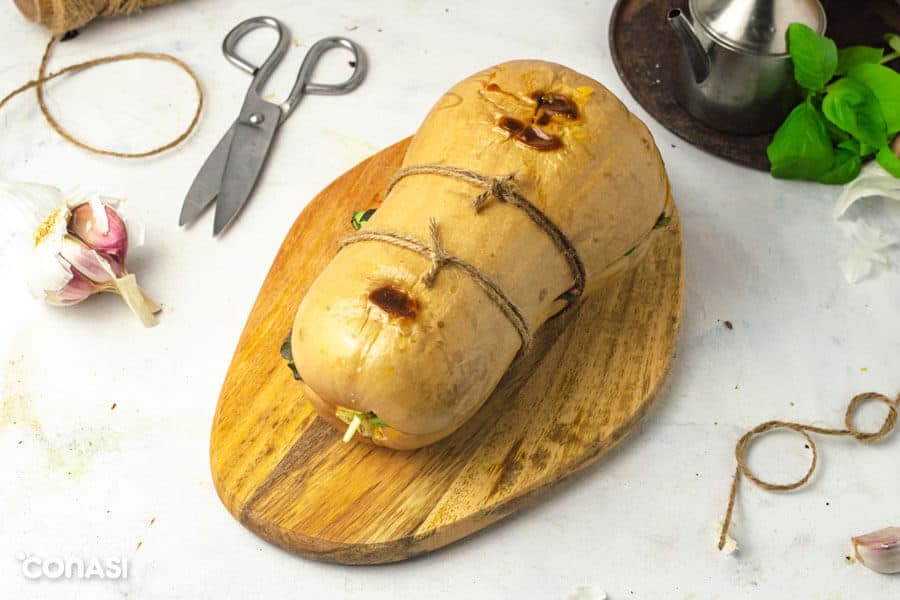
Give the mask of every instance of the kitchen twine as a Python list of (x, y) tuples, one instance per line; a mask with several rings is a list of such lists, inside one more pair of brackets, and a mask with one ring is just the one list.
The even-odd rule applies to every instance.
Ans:
[(340, 241), (340, 247), (363, 241), (380, 241), (415, 252), (430, 259), (431, 263), (429, 270), (422, 278), (426, 287), (432, 287), (438, 271), (446, 266), (459, 268), (473, 279), (499, 308), (515, 328), (522, 341), (522, 353), (531, 346), (532, 337), (525, 319), (520, 310), (504, 292), (499, 285), (473, 265), (446, 252), (440, 241), (438, 226), (435, 220), (431, 218), (429, 228), (431, 239), (431, 245), (426, 244), (411, 236), (399, 232), (377, 231), (361, 231), (346, 237)]
[[(548, 235), (566, 259), (574, 279), (573, 296), (577, 298), (582, 294), (586, 279), (585, 268), (572, 243), (559, 228), (539, 209), (517, 191), (513, 175), (497, 178), (486, 176), (463, 168), (436, 164), (423, 164), (403, 168), (397, 171), (386, 188), (385, 198), (402, 178), (413, 175), (426, 174), (440, 175), (456, 179), (484, 189), (472, 202), (475, 212), (479, 213), (490, 199), (510, 204), (523, 212)], [(475, 281), (503, 313), (515, 328), (522, 342), (521, 352), (527, 352), (532, 342), (532, 335), (521, 310), (493, 280), (476, 267), (460, 258), (447, 253), (440, 241), (438, 225), (433, 218), (429, 223), (430, 245), (406, 234), (387, 231), (361, 231), (346, 237), (339, 242), (341, 247), (363, 241), (379, 241), (413, 251), (431, 260), (431, 266), (423, 277), (423, 283), (430, 288), (440, 270), (448, 266), (460, 269)]]
[[(879, 393), (865, 392), (854, 396), (845, 411), (845, 429), (826, 428), (792, 422), (774, 420), (761, 423), (743, 435), (736, 444), (735, 453), (737, 466), (732, 481), (727, 508), (718, 543), (718, 549), (722, 550), (725, 544), (731, 521), (738, 488), (739, 479), (742, 474), (758, 486), (768, 491), (784, 491), (796, 489), (808, 482), (817, 466), (818, 452), (810, 433), (832, 436), (852, 437), (861, 442), (870, 443), (880, 440), (889, 434), (897, 424), (900, 394), (895, 401)], [(810, 466), (806, 473), (798, 480), (785, 484), (773, 484), (762, 479), (753, 473), (746, 463), (745, 456), (747, 449), (754, 437), (779, 428), (790, 429), (802, 435), (806, 440), (812, 455)], [(853, 414), (858, 406), (868, 401), (878, 401), (888, 406), (888, 413), (881, 428), (874, 432), (862, 432), (853, 425)]]
[(54, 34), (58, 34), (78, 28), (98, 17), (113, 17), (135, 13), (147, 8), (169, 3), (173, 0), (16, 0), (17, 5), (26, 17), (45, 26)]
[[(102, 57), (68, 66), (50, 75), (45, 75), (47, 63), (56, 38), (52, 36), (44, 52), (40, 65), (37, 79), (28, 82), (9, 94), (0, 101), (0, 109), (14, 97), (31, 88), (36, 88), (38, 104), (44, 117), (53, 130), (69, 142), (81, 148), (96, 154), (124, 158), (142, 158), (159, 154), (178, 145), (190, 135), (198, 123), (203, 104), (203, 94), (198, 78), (186, 64), (172, 55), (161, 53), (136, 52)], [(166, 61), (174, 64), (187, 73), (194, 83), (197, 94), (197, 105), (192, 119), (186, 129), (174, 139), (163, 145), (143, 152), (129, 153), (108, 150), (92, 146), (79, 140), (63, 128), (50, 113), (44, 99), (43, 84), (69, 72), (77, 72), (99, 65), (138, 59), (144, 59)]]

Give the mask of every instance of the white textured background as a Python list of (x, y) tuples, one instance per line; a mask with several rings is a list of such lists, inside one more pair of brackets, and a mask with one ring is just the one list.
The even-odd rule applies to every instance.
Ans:
[[(103, 54), (141, 50), (175, 53), (196, 69), (208, 100), (197, 132), (183, 147), (159, 157), (135, 162), (92, 156), (64, 142), (43, 123), (31, 92), (0, 111), (0, 177), (90, 188), (129, 199), (128, 212), (148, 225), (148, 245), (134, 252), (129, 266), (165, 307), (159, 327), (144, 331), (117, 297), (102, 297), (67, 311), (35, 304), (24, 289), (21, 261), (28, 235), (0, 232), (0, 345), (4, 358), (0, 416), (0, 598), (446, 598), (477, 597), (657, 599), (890, 598), (900, 594), (900, 581), (845, 562), (850, 536), (900, 522), (898, 514), (900, 434), (874, 447), (834, 438), (819, 442), (822, 463), (811, 485), (798, 492), (774, 495), (744, 485), (737, 506), (739, 555), (719, 556), (711, 524), (723, 511), (733, 464), (732, 445), (744, 430), (765, 419), (780, 418), (838, 426), (848, 399), (859, 391), (900, 392), (900, 283), (895, 270), (851, 288), (836, 267), (842, 238), (829, 216), (838, 190), (811, 184), (782, 182), (709, 156), (685, 144), (648, 117), (625, 92), (610, 59), (606, 33), (613, 2), (387, 2), (190, 0), (86, 28), (77, 39), (57, 47), (50, 69)], [(656, 408), (628, 441), (596, 465), (560, 486), (541, 503), (459, 544), (405, 564), (357, 569), (305, 561), (261, 541), (232, 520), (215, 495), (207, 465), (208, 433), (219, 388), (240, 331), (281, 239), (308, 199), (357, 161), (413, 132), (433, 101), (454, 82), (492, 63), (525, 56), (559, 61), (601, 80), (649, 123), (668, 167), (684, 224), (687, 265), (686, 311), (678, 358)], [(255, 195), (227, 237), (211, 240), (211, 215), (185, 233), (175, 226), (182, 198), (203, 161), (235, 116), (250, 79), (225, 61), (218, 50), (224, 34), (241, 19), (267, 13), (286, 21), (296, 41), (270, 89), (283, 96), (310, 41), (332, 34), (350, 35), (364, 46), (372, 60), (369, 79), (349, 97), (309, 97), (285, 125)], [(134, 150), (155, 145), (176, 134), (192, 113), (191, 82), (172, 66), (142, 62), (107, 66), (49, 86), (50, 105), (65, 125), (92, 142)], [(0, 1), (0, 94), (33, 77), (48, 35)], [(130, 576), (126, 581), (28, 581), (15, 555), (25, 551), (44, 556), (127, 556)], [(754, 451), (751, 462), (769, 477), (787, 479), (803, 473), (807, 457), (801, 438), (777, 435)], [(263, 33), (246, 44), (249, 53), (262, 54), (270, 40)], [(861, 424), (878, 422), (878, 408), (862, 414)]]

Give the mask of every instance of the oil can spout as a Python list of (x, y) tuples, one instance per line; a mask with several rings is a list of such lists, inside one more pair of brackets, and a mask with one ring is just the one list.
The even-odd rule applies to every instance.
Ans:
[(687, 54), (694, 78), (697, 83), (703, 82), (708, 76), (710, 72), (710, 64), (708, 55), (698, 38), (691, 23), (680, 9), (670, 9), (667, 15), (667, 20), (677, 34), (683, 49)]

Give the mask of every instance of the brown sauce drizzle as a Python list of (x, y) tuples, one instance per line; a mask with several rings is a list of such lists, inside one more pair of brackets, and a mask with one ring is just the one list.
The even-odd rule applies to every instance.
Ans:
[(571, 99), (563, 95), (539, 92), (537, 92), (531, 96), (537, 103), (537, 112), (556, 114), (563, 116), (568, 119), (573, 120), (578, 118), (579, 114), (577, 106)]
[(563, 146), (562, 140), (557, 136), (549, 135), (543, 132), (538, 126), (528, 125), (516, 119), (503, 116), (500, 120), (498, 125), (510, 134), (510, 137), (539, 151), (548, 151), (555, 150)]
[(539, 128), (534, 126), (527, 126), (516, 138), (516, 139), (533, 148), (540, 151), (549, 151), (558, 149), (562, 147), (563, 143), (560, 137), (548, 134), (544, 132)]
[(418, 302), (406, 292), (389, 285), (385, 285), (374, 290), (369, 295), (367, 299), (380, 308), (387, 314), (392, 317), (415, 319), (418, 309)]
[(512, 136), (516, 136), (522, 133), (526, 126), (522, 121), (509, 117), (504, 116), (500, 118), (498, 125)]
[[(550, 151), (559, 149), (564, 145), (561, 137), (547, 133), (541, 128), (550, 124), (557, 115), (569, 120), (575, 120), (579, 118), (578, 108), (573, 100), (564, 95), (544, 92), (535, 92), (531, 97), (536, 104), (534, 113), (529, 124), (513, 117), (503, 116), (498, 120), (498, 126), (507, 132), (511, 138), (539, 151)], [(497, 92), (512, 96), (509, 92), (504, 91), (495, 83), (490, 83), (485, 87), (486, 91)]]

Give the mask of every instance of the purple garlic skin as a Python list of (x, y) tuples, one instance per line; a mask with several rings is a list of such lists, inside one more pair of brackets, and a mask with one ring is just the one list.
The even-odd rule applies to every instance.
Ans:
[(856, 558), (861, 564), (877, 572), (887, 574), (900, 573), (900, 527), (889, 527), (871, 533), (851, 538)]
[(64, 287), (57, 291), (53, 292), (46, 292), (45, 300), (52, 305), (61, 306), (66, 306), (78, 303), (84, 300), (95, 293), (102, 291), (102, 288), (86, 277), (79, 271), (72, 267), (68, 267), (73, 277)]
[(104, 205), (106, 217), (106, 223), (99, 223), (96, 218), (95, 209), (88, 203), (83, 203), (72, 210), (68, 226), (68, 232), (82, 241), (91, 248), (101, 253), (112, 263), (118, 263), (119, 269), (124, 272), (124, 268), (128, 247), (128, 235), (126, 225), (120, 216), (112, 207)]

